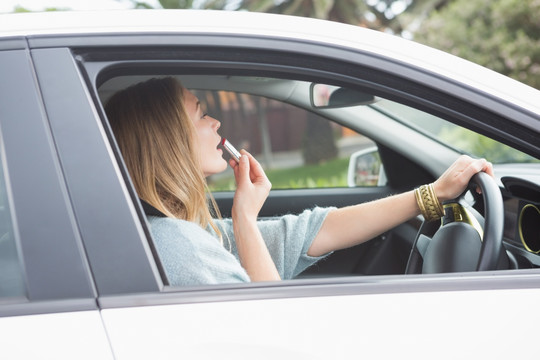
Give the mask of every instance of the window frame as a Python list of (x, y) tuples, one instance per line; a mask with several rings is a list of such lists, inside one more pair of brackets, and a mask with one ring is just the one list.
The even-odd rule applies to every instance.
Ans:
[(148, 234), (141, 224), (142, 214), (140, 207), (134, 205), (128, 193), (130, 185), (126, 184), (107, 136), (108, 132), (103, 126), (75, 58), (69, 48), (62, 47), (31, 49), (36, 73), (49, 119), (49, 123), (59, 157), (60, 164), (69, 192), (71, 204), (86, 256), (89, 262), (97, 293), (101, 296), (130, 293), (159, 291), (164, 285), (162, 271), (156, 257), (152, 255), (151, 243), (147, 240)]
[[(262, 72), (266, 75), (294, 73), (299, 76), (321, 81), (329, 80), (368, 87), (390, 98), (423, 109), (443, 118), (453, 118), (454, 122), (496, 138), (501, 138), (499, 125), (508, 117), (518, 114), (521, 118), (528, 115), (513, 107), (505, 107), (489, 96), (418, 69), (396, 63), (389, 59), (336, 47), (322, 52), (320, 46), (312, 43), (245, 36), (224, 36), (199, 34), (187, 35), (142, 35), (137, 41), (129, 36), (117, 35), (107, 37), (106, 46), (77, 48), (73, 52), (102, 120), (106, 123), (106, 117), (97, 96), (97, 88), (105, 80), (116, 74), (140, 74), (189, 72), (222, 73), (224, 65), (231, 73), (252, 74)], [(113, 296), (100, 297), (101, 306), (108, 307), (133, 306), (143, 298), (153, 304), (163, 304), (228, 300), (370, 293), (472, 290), (492, 288), (508, 289), (512, 288), (535, 287), (531, 279), (538, 278), (540, 271), (513, 271), (492, 273), (461, 273), (457, 276), (445, 274), (414, 276), (364, 277), (310, 280), (294, 280), (284, 283), (203, 286), (191, 288), (170, 288), (165, 286), (159, 294), (134, 296), (130, 298)], [(526, 134), (525, 129), (515, 125), (513, 146), (523, 149), (532, 149), (527, 135), (522, 141), (519, 136)], [(129, 192), (141, 224), (145, 227), (146, 223), (132, 187)], [(486, 104), (493, 103), (493, 108), (480, 107), (467, 101), (470, 96), (483, 97)], [(285, 56), (275, 64), (276, 56), (287, 52), (296, 53), (297, 57)], [(285, 197), (290, 195), (278, 191), (272, 195)], [(298, 195), (309, 194), (309, 191), (298, 191)], [(121, 48), (110, 47), (121, 43), (125, 46)], [(77, 40), (69, 40), (76, 47)], [(352, 57), (351, 63), (342, 61)], [(363, 68), (356, 63), (365, 63)], [(113, 142), (110, 132), (107, 137)], [(123, 169), (122, 173), (125, 177), (127, 172)], [(360, 189), (347, 189), (354, 192)], [(332, 196), (329, 190), (328, 200)], [(323, 189), (313, 189), (318, 192)]]

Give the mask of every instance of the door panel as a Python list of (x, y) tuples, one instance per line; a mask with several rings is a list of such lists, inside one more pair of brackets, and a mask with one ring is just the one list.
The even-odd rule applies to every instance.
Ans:
[[(262, 217), (270, 217), (290, 213), (294, 214), (301, 213), (303, 210), (317, 206), (324, 207), (331, 207), (329, 206), (342, 207), (357, 204), (381, 198), (389, 195), (393, 192), (387, 187), (373, 187), (371, 188), (350, 188), (328, 189), (305, 189), (283, 190), (272, 190), (269, 195), (259, 214)], [(222, 215), (229, 218), (233, 201), (234, 192), (230, 192), (219, 192), (213, 194), (215, 198)]]
[[(526, 308), (533, 308), (540, 300), (540, 289), (515, 290), (458, 291), (378, 294), (219, 302), (125, 308), (103, 310), (102, 315), (117, 359), (265, 359), (347, 359), (370, 358), (380, 359), (405, 358), (429, 359), (486, 358), (533, 358), (537, 349), (522, 345), (534, 343), (535, 324), (540, 320), (540, 315), (529, 314), (537, 319), (523, 323), (519, 331), (503, 331), (513, 327), (515, 317), (499, 312), (505, 305), (519, 303)], [(497, 341), (498, 346), (493, 346), (493, 341)], [(453, 346), (447, 346), (450, 339)]]
[(0, 350), (3, 359), (32, 359), (77, 360), (114, 359), (99, 312), (95, 311), (85, 311), (37, 315), (8, 317), (0, 318), (0, 333), (1, 345)]

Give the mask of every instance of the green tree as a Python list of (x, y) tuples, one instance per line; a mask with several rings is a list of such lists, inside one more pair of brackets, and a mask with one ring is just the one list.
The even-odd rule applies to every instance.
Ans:
[[(167, 9), (193, 9), (191, 8), (222, 10), (246, 10), (256, 12), (267, 12), (317, 18), (363, 26), (368, 28), (400, 34), (412, 31), (408, 28), (415, 29), (431, 12), (444, 6), (453, 0), (159, 0), (161, 7)], [(143, 0), (131, 0), (136, 8), (152, 8), (149, 4)]]
[(275, 13), (300, 16), (323, 19), (353, 24), (367, 23), (365, 15), (369, 8), (364, 0), (287, 0), (278, 2), (271, 0), (243, 0), (238, 9), (245, 9), (251, 11)]
[[(17, 5), (13, 10), (14, 13), (22, 13), (33, 12), (19, 5)], [(48, 7), (44, 8), (44, 11), (66, 11), (70, 9), (68, 8), (61, 8), (51, 7)]]
[(14, 13), (20, 13), (31, 12), (31, 11), (23, 7), (18, 5), (19, 6), (16, 6), (13, 10)]
[[(160, 5), (165, 9), (191, 9), (194, 7), (194, 3), (197, 0), (159, 0)], [(142, 4), (149, 7), (150, 6), (143, 2), (139, 2)]]
[[(387, 21), (381, 20), (386, 29), (390, 29), (392, 33), (409, 37), (415, 32), (425, 19), (429, 17), (433, 12), (442, 8), (453, 0), (408, 0), (406, 3), (407, 7), (403, 11), (398, 14), (391, 14), (385, 17)], [(392, 3), (387, 5), (391, 7)]]
[(462, 0), (455, 0), (431, 14), (414, 35), (415, 40), (451, 53), (482, 65), (503, 74), (540, 89), (540, 0), (493, 0), (488, 3), (478, 1)]
[(307, 119), (306, 129), (302, 143), (302, 154), (305, 164), (319, 164), (336, 158), (338, 154), (338, 149), (336, 145), (331, 125), (329, 121), (314, 114), (310, 113)]
[(457, 148), (475, 156), (485, 158), (489, 161), (496, 164), (507, 163), (540, 162), (528, 155), (499, 142), (464, 128), (458, 127), (448, 127), (442, 128), (438, 136), (448, 143), (450, 143)]

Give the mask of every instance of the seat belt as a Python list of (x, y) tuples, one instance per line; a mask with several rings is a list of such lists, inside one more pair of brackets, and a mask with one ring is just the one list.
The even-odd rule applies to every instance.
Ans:
[(167, 217), (164, 213), (160, 211), (153, 206), (141, 199), (139, 199), (142, 205), (144, 212), (147, 216), (163, 217)]

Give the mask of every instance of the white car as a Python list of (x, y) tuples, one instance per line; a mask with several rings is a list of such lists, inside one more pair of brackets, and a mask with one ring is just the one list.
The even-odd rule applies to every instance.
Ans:
[[(0, 15), (0, 146), (0, 358), (5, 359), (275, 359), (538, 359), (536, 344), (540, 297), (540, 92), (477, 65), (410, 41), (349, 25), (296, 17), (240, 12), (136, 10), (132, 11), (20, 14)], [(487, 158), (495, 164), (496, 180), (479, 174), (472, 185), (483, 188), (482, 196), (471, 190), (459, 198), (462, 208), (443, 224), (425, 223), (420, 216), (362, 245), (335, 253), (292, 280), (278, 282), (170, 287), (149, 232), (146, 217), (129, 178), (103, 108), (111, 94), (136, 82), (159, 76), (174, 76), (206, 102), (210, 113), (222, 121), (222, 134), (239, 147), (249, 148), (265, 166), (274, 187), (259, 216), (265, 217), (298, 212), (314, 206), (344, 206), (379, 198), (433, 181), (462, 153)], [(230, 214), (234, 185), (229, 174), (209, 179), (223, 216)], [(446, 222), (463, 224), (461, 236), (448, 235)]]

